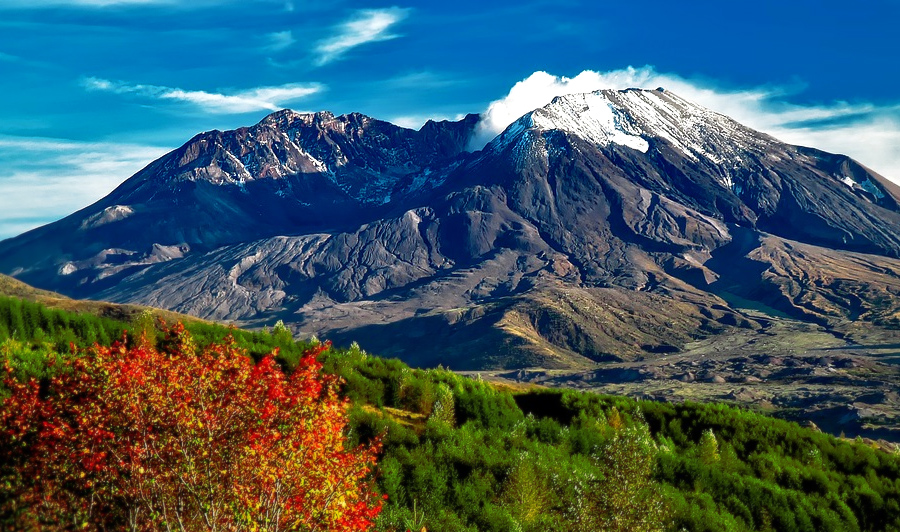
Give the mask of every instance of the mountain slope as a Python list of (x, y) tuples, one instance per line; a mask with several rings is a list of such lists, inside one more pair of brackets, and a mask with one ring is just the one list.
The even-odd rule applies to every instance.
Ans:
[(526, 367), (586, 368), (606, 360), (631, 359), (677, 351), (694, 339), (741, 328), (765, 331), (771, 320), (728, 305), (736, 296), (846, 335), (852, 322), (886, 326), (900, 325), (900, 190), (848, 157), (785, 144), (667, 92), (629, 89), (560, 97), (519, 119), (478, 153), (462, 152), (477, 119), (427, 124), (416, 132), (358, 115), (275, 113), (252, 128), (203, 134), (139, 172), (102, 201), (56, 223), (0, 243), (0, 269), (39, 286), (81, 296), (154, 305), (204, 317), (261, 325), (281, 318), (298, 332), (322, 334), (340, 341), (358, 340), (380, 352), (425, 365), (441, 363), (457, 368)]
[[(263, 237), (358, 225), (361, 221), (384, 212), (391, 196), (409, 196), (432, 182), (421, 180), (421, 174), (431, 174), (433, 165), (440, 168), (461, 153), (477, 118), (474, 114), (458, 122), (430, 122), (417, 132), (356, 114), (335, 117), (329, 113), (302, 114), (286, 110), (271, 114), (254, 127), (225, 132), (213, 131), (197, 135), (185, 145), (150, 164), (98, 202), (66, 218), (3, 243), (4, 269), (38, 286), (52, 286), (68, 292), (87, 283), (102, 284), (107, 277), (126, 271), (183, 257), (187, 253)], [(75, 293), (90, 296), (93, 288)]]

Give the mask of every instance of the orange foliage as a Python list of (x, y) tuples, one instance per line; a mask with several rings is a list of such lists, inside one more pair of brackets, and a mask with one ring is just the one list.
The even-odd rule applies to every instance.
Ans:
[(145, 342), (133, 348), (97, 346), (67, 363), (67, 367), (46, 386), (6, 379), (12, 394), (0, 406), (2, 447), (22, 454), (15, 476), (19, 490), (12, 502), (20, 508), (16, 528), (166, 530), (299, 530), (348, 531), (369, 530), (382, 505), (366, 480), (375, 461), (377, 447), (346, 448), (347, 403), (336, 395), (336, 378), (322, 374), (317, 357), (327, 346), (308, 350), (296, 371), (286, 377), (271, 354), (255, 364), (230, 339), (199, 350), (180, 323), (168, 331), (167, 339), (158, 349)]

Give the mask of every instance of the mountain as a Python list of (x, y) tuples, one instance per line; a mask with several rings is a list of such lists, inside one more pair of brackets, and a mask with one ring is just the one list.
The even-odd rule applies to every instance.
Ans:
[(479, 118), (473, 114), (457, 122), (429, 122), (417, 132), (356, 114), (276, 112), (250, 128), (202, 134), (142, 170), (101, 201), (54, 223), (0, 243), (0, 270), (35, 285), (69, 295), (157, 306), (206, 318), (260, 326), (282, 319), (301, 334), (319, 334), (340, 342), (356, 340), (376, 352), (423, 365), (445, 364), (455, 368), (593, 368), (600, 362), (651, 358), (688, 350), (700, 338), (726, 338), (737, 330), (770, 334), (772, 321), (784, 317), (809, 322), (850, 345), (873, 330), (889, 331), (900, 323), (900, 188), (846, 156), (786, 144), (663, 90), (627, 90), (562, 96), (520, 118), (478, 153), (464, 151)]
[(461, 153), (478, 118), (474, 114), (459, 122), (430, 122), (417, 132), (357, 114), (335, 117), (329, 113), (301, 114), (286, 110), (271, 114), (254, 127), (225, 132), (215, 131), (199, 134), (182, 147), (153, 162), (100, 201), (56, 223), (34, 230), (6, 243), (3, 253), (19, 266), (10, 270), (39, 285), (59, 286), (67, 291), (84, 284), (92, 285), (79, 294), (91, 294), (97, 281), (132, 267), (169, 261), (191, 252), (281, 234), (286, 230), (299, 233), (328, 230), (335, 226), (352, 227), (385, 211), (392, 194), (404, 198), (428, 183), (420, 177), (431, 173), (434, 166), (440, 168)]

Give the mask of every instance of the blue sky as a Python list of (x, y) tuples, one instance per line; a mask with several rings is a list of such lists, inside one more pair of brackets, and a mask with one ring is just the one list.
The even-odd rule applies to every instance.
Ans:
[(469, 112), (487, 113), (480, 134), (486, 139), (521, 114), (544, 103), (558, 93), (633, 86), (665, 87), (784, 140), (851, 155), (894, 181), (900, 181), (900, 45), (894, 36), (900, 15), (900, 0), (881, 0), (854, 3), (825, 1), (683, 2), (474, 1), (389, 3), (346, 1), (243, 0), (1, 0), (0, 15), (0, 239), (64, 216), (93, 202), (156, 157), (182, 144), (197, 132), (251, 125), (274, 109), (356, 111), (414, 128), (429, 118), (454, 118)]

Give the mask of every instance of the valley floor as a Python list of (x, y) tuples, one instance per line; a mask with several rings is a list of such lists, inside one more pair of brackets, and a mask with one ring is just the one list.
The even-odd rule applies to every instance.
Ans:
[(511, 371), (472, 372), (492, 381), (539, 384), (543, 386), (572, 388), (608, 394), (663, 401), (726, 402), (748, 407), (800, 422), (812, 422), (822, 430), (835, 435), (861, 436), (900, 444), (900, 331), (870, 327), (858, 328), (851, 322), (835, 328), (827, 328), (753, 310), (743, 310), (749, 317), (767, 322), (762, 330), (737, 329), (731, 334), (716, 336), (689, 344), (682, 352), (625, 362), (605, 363), (588, 370), (554, 370), (537, 368)]

